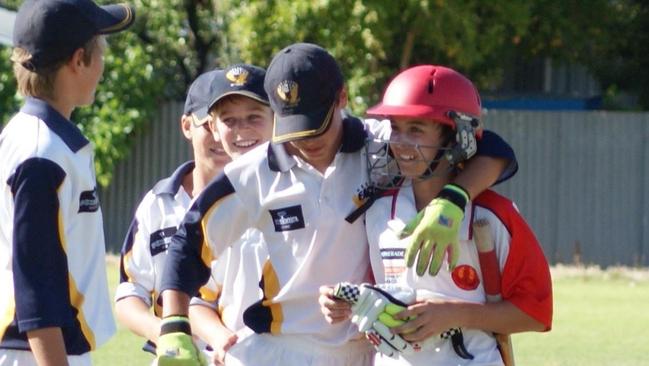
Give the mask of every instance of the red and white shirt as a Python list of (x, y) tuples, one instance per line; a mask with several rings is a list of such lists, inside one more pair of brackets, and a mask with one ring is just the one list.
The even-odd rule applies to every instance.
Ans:
[[(512, 201), (492, 191), (487, 191), (477, 197), (471, 205), (467, 205), (460, 231), (460, 253), (457, 267), (450, 273), (444, 264), (437, 276), (426, 275), (419, 277), (413, 268), (406, 268), (404, 258), (405, 247), (399, 241), (393, 228), (401, 228), (417, 214), (412, 187), (404, 187), (376, 201), (366, 214), (366, 221), (373, 272), (377, 282), (399, 283), (417, 289), (417, 298), (430, 298), (460, 300), (477, 303), (484, 303), (486, 298), (476, 245), (473, 240), (471, 225), (475, 220), (486, 218), (489, 222), (501, 273), (501, 290), (503, 299), (512, 303), (524, 312), (550, 329), (552, 316), (552, 300), (551, 281), (547, 262), (535, 235), (521, 216)], [(449, 341), (439, 338), (429, 340), (423, 350), (396, 362), (384, 357), (377, 357), (377, 364), (422, 365), (438, 364), (469, 365), (503, 365), (493, 333), (475, 329), (463, 329), (466, 349), (476, 357), (472, 360), (465, 360), (456, 355)]]

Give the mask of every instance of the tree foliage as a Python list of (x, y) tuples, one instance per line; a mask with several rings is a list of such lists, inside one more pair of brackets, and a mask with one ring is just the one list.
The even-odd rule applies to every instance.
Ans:
[[(429, 63), (449, 65), (468, 75), (482, 91), (497, 90), (505, 73), (516, 59), (550, 58), (558, 62), (574, 62), (587, 66), (608, 91), (627, 89), (637, 93), (644, 108), (649, 108), (649, 59), (643, 47), (649, 39), (649, 6), (639, 0), (499, 0), (493, 1), (471, 0), (460, 1), (448, 0), (135, 0), (131, 2), (137, 9), (137, 21), (129, 31), (109, 37), (110, 51), (106, 58), (106, 71), (94, 105), (77, 111), (73, 118), (96, 145), (98, 178), (101, 184), (108, 185), (115, 162), (127, 156), (133, 136), (153, 120), (158, 105), (167, 100), (182, 100), (188, 86), (197, 75), (211, 68), (241, 61), (266, 67), (274, 54), (287, 45), (298, 41), (311, 42), (324, 46), (339, 60), (347, 80), (352, 110), (359, 114), (378, 100), (385, 84), (397, 71), (414, 64)], [(0, 48), (0, 116), (4, 123), (18, 107), (8, 48)], [(0, 6), (16, 9), (19, 0), (0, 0)]]

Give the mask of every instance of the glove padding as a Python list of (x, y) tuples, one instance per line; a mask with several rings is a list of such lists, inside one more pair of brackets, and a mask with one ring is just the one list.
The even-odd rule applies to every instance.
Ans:
[(357, 300), (352, 306), (352, 316), (351, 321), (358, 326), (360, 332), (364, 332), (372, 328), (374, 323), (378, 321), (389, 327), (395, 327), (404, 324), (404, 321), (394, 319), (393, 315), (407, 308), (407, 306), (416, 300), (416, 293), (414, 289), (406, 287), (390, 284), (384, 284), (373, 286), (366, 284), (362, 284), (359, 288), (359, 295)]
[(391, 358), (398, 358), (400, 353), (406, 353), (413, 352), (413, 347), (398, 334), (393, 334), (389, 328), (401, 325), (405, 321), (394, 319), (394, 315), (406, 309), (407, 305), (414, 302), (416, 298), (416, 292), (411, 288), (388, 284), (373, 286), (366, 284), (358, 286), (346, 283), (341, 283), (334, 289), (334, 296), (352, 303), (352, 322), (358, 326), (359, 331), (363, 332), (367, 338), (377, 351)]
[(411, 344), (403, 339), (400, 335), (392, 333), (387, 326), (379, 321), (375, 321), (370, 329), (365, 332), (365, 336), (378, 352), (391, 358), (397, 359), (402, 352), (406, 354), (416, 351)]
[[(459, 242), (458, 238), (460, 226), (464, 217), (464, 206), (468, 200), (468, 194), (458, 186), (452, 185), (446, 185), (438, 197), (434, 199), (399, 233), (406, 247), (405, 255), (406, 265), (411, 268), (418, 256), (416, 271), (418, 276), (423, 276), (427, 268), (430, 275), (434, 276), (439, 272), (444, 256), (448, 252), (448, 267), (451, 272), (456, 266), (459, 256)], [(453, 197), (452, 201), (449, 197)]]
[(161, 334), (157, 342), (157, 352), (156, 364), (159, 366), (206, 366), (207, 362), (202, 354), (197, 348), (193, 342), (187, 317), (177, 316), (172, 316), (162, 320), (161, 329)]

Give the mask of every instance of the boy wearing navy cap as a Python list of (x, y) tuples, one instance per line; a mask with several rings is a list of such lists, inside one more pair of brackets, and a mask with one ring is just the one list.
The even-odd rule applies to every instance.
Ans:
[[(259, 287), (262, 269), (268, 256), (261, 232), (250, 228), (241, 238), (212, 263), (212, 275), (207, 285), (201, 288), (199, 297), (192, 299), (190, 310), (190, 317), (194, 333), (208, 342), (214, 351), (212, 360), (216, 364), (221, 364), (228, 349), (240, 339), (252, 331), (243, 324), (243, 313), (246, 308), (260, 299), (263, 295)], [(272, 133), (273, 114), (268, 104), (268, 98), (263, 86), (265, 74), (265, 69), (253, 65), (243, 64), (236, 64), (226, 68), (213, 79), (209, 108), (211, 117), (210, 126), (216, 137), (221, 139), (224, 149), (233, 160), (239, 159), (245, 154), (270, 140)]]
[[(143, 349), (155, 354), (155, 349), (162, 312), (162, 308), (158, 298), (167, 246), (178, 225), (189, 207), (191, 201), (223, 168), (230, 160), (218, 138), (213, 136), (208, 123), (211, 118), (208, 113), (212, 80), (223, 71), (215, 70), (199, 75), (188, 89), (184, 110), (180, 120), (180, 125), (183, 135), (191, 142), (194, 160), (186, 162), (177, 168), (173, 174), (157, 182), (142, 200), (138, 206), (121, 250), (120, 267), (120, 281), (115, 294), (115, 309), (118, 320), (134, 333), (145, 338), (147, 342)], [(205, 345), (201, 343), (201, 349), (205, 350)]]
[[(269, 256), (262, 269), (261, 288), (264, 297), (244, 310), (243, 321), (254, 333), (238, 341), (226, 354), (225, 365), (371, 365), (374, 356), (371, 347), (349, 322), (330, 324), (321, 316), (318, 295), (320, 286), (345, 281), (370, 282), (370, 265), (363, 210), (371, 204), (373, 191), (368, 185), (365, 141), (381, 130), (378, 122), (364, 122), (355, 118), (342, 116), (348, 99), (342, 74), (334, 58), (325, 50), (314, 44), (297, 43), (281, 50), (273, 59), (266, 74), (264, 86), (275, 116), (271, 143), (248, 153), (226, 166), (224, 173), (211, 182), (193, 204), (170, 245), (162, 286), (165, 307), (160, 339), (167, 346), (158, 348), (158, 359), (168, 365), (179, 365), (192, 360), (191, 332), (184, 317), (189, 299), (209, 278), (211, 258), (218, 257), (249, 228), (255, 228), (263, 234)], [(471, 180), (464, 187), (472, 193), (480, 191), (492, 184), (501, 174), (509, 158), (487, 160), (487, 166), (470, 164), (462, 174), (487, 173), (479, 180)], [(438, 230), (429, 214), (424, 216), (418, 229)]]
[(76, 107), (91, 104), (103, 71), (104, 35), (124, 30), (134, 22), (134, 12), (130, 6), (121, 4), (101, 7), (89, 0), (27, 0), (21, 6), (16, 17), (12, 59), (19, 92), (27, 98), (19, 113), (10, 120), (0, 135), (0, 180), (5, 185), (0, 200), (0, 279), (0, 313), (5, 314), (0, 321), (0, 365), (90, 365), (90, 351), (105, 343), (115, 330), (108, 295), (105, 267), (105, 252), (102, 218), (98, 200), (93, 159), (93, 147), (69, 118)]

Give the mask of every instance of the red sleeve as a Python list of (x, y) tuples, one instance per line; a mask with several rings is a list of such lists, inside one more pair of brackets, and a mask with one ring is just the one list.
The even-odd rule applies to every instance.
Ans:
[(545, 325), (546, 331), (551, 329), (553, 308), (552, 286), (548, 263), (537, 239), (533, 232), (517, 210), (511, 201), (492, 191), (486, 191), (474, 200), (474, 204), (492, 211), (500, 220), (509, 232), (511, 239), (509, 251), (501, 276), (501, 289), (503, 299), (508, 300), (528, 315)]

